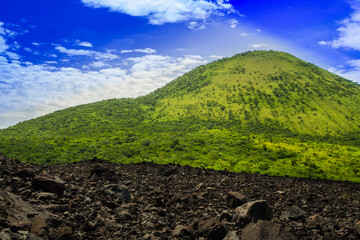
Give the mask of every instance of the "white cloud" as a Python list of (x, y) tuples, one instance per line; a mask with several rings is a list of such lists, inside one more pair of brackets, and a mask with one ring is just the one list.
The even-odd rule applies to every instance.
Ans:
[(318, 44), (324, 46), (322, 45), (327, 45), (331, 44), (331, 42), (323, 41), (319, 41)]
[(216, 59), (220, 59), (225, 57), (224, 56), (218, 55), (211, 55), (210, 58)]
[(0, 34), (5, 34), (5, 29), (3, 27), (4, 23), (2, 22), (0, 22)]
[(202, 22), (192, 21), (187, 24), (188, 28), (194, 30), (198, 30), (205, 29), (206, 27), (206, 26), (205, 22)]
[(238, 24), (238, 21), (236, 19), (232, 19), (228, 21), (230, 25), (231, 28), (236, 28)]
[(93, 47), (92, 43), (85, 41), (76, 40), (76, 44), (77, 46), (88, 47)]
[(101, 7), (110, 8), (110, 10), (127, 14), (133, 16), (144, 17), (148, 18), (150, 24), (157, 25), (161, 25), (165, 23), (172, 23), (189, 21), (194, 20), (205, 20), (212, 15), (219, 15), (230, 12), (234, 12), (232, 5), (226, 0), (209, 1), (205, 0), (171, 0), (173, 1), (165, 0), (115, 0), (81, 0), (88, 7), (100, 8)]
[(17, 54), (12, 52), (6, 51), (5, 50), (5, 54), (11, 59), (15, 60), (19, 60), (21, 57)]
[(126, 50), (122, 50), (121, 53), (131, 53), (135, 52), (140, 53), (152, 54), (156, 53), (156, 50), (151, 48), (143, 48), (145, 49), (140, 49)]
[(252, 35), (244, 32), (242, 32), (242, 34), (241, 32), (239, 36), (248, 36)]
[(360, 70), (360, 59), (352, 59), (354, 60), (349, 60), (347, 63), (352, 67), (353, 67), (358, 70)]
[(338, 75), (353, 81), (360, 83), (360, 59), (354, 59), (348, 61), (344, 64), (336, 67), (332, 67), (327, 70)]
[(35, 46), (40, 46), (41, 44), (42, 43), (35, 42), (31, 43)]
[(108, 67), (111, 65), (104, 63), (106, 62), (100, 61), (95, 61), (97, 62), (93, 62), (87, 65), (84, 65), (83, 67), (84, 69), (91, 68), (99, 68)]
[(329, 41), (329, 43), (333, 48), (337, 48), (342, 47), (349, 48), (357, 50), (360, 50), (360, 1), (358, 0), (356, 1), (352, 1), (352, 7), (354, 11), (353, 12), (350, 17), (346, 18), (339, 22), (341, 26), (336, 30), (339, 32), (339, 36), (331, 41)]
[(250, 44), (249, 46), (253, 48), (259, 48), (266, 47), (269, 45), (265, 43), (259, 43), (257, 44)]
[[(104, 68), (100, 70), (78, 69), (70, 67), (66, 68), (51, 67), (44, 65), (35, 65), (31, 63), (25, 65), (18, 61), (10, 63), (5, 57), (0, 57), (0, 81), (1, 85), (0, 90), (0, 128), (14, 124), (19, 121), (31, 118), (71, 106), (112, 98), (134, 97), (146, 94), (154, 90), (163, 86), (170, 81), (197, 66), (206, 62), (202, 57), (194, 55), (186, 55), (183, 57), (174, 57), (158, 55), (146, 55), (141, 57), (136, 57), (124, 59), (126, 68), (120, 67), (111, 67), (105, 64)], [(23, 113), (23, 116), (10, 116), (14, 113)], [(101, 65), (100, 60), (95, 64)]]
[(64, 47), (60, 46), (56, 46), (55, 49), (62, 53), (64, 53), (70, 56), (83, 56), (92, 57), (99, 60), (102, 59), (111, 60), (119, 58), (117, 55), (110, 53), (109, 52), (105, 53), (89, 50), (79, 49), (68, 49)]
[(256, 29), (257, 32), (261, 32), (261, 29)]
[[(5, 52), (8, 48), (8, 45), (7, 47), (6, 42), (5, 37), (4, 39), (1, 35), (0, 38), (0, 53), (1, 53)], [(0, 29), (1, 31), (1, 27)]]

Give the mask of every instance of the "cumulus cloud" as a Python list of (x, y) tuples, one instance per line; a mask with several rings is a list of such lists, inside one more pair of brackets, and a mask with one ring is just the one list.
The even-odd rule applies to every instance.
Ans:
[(258, 43), (256, 44), (250, 44), (249, 46), (253, 48), (259, 48), (266, 47), (269, 45), (265, 43)]
[(131, 53), (135, 52), (140, 53), (152, 54), (156, 53), (156, 50), (151, 48), (143, 48), (145, 49), (140, 49), (126, 50), (122, 50), (121, 53)]
[(356, 1), (352, 1), (352, 7), (354, 11), (353, 12), (350, 17), (344, 19), (339, 22), (340, 26), (337, 30), (339, 34), (339, 36), (331, 41), (320, 41), (319, 44), (321, 45), (325, 45), (329, 44), (330, 45), (334, 48), (338, 48), (342, 47), (349, 48), (357, 50), (360, 50), (360, 1), (358, 0)]
[(236, 19), (232, 19), (228, 21), (230, 25), (231, 28), (236, 28), (238, 24), (238, 21)]
[(92, 43), (85, 41), (76, 40), (76, 44), (77, 46), (88, 47), (93, 47)]
[(111, 9), (109, 10), (139, 17), (146, 17), (149, 21), (150, 24), (157, 25), (161, 25), (165, 23), (169, 23), (184, 22), (194, 20), (205, 20), (212, 15), (224, 15), (224, 13), (234, 12), (232, 5), (226, 0), (206, 1), (208, 0), (174, 0), (170, 1), (166, 0), (115, 0), (81, 0), (88, 7), (100, 8), (101, 7)]
[(66, 55), (73, 56), (83, 56), (92, 57), (96, 59), (103, 59), (110, 60), (117, 59), (118, 57), (117, 55), (107, 52), (106, 53), (94, 51), (93, 50), (75, 49), (68, 49), (62, 46), (59, 45), (54, 48), (61, 53), (68, 54)]

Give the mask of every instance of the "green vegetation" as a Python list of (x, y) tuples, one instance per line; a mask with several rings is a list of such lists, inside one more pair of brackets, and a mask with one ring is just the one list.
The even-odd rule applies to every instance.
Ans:
[(12, 127), (0, 131), (0, 154), (18, 159), (35, 163), (59, 163), (85, 160), (96, 157), (124, 163), (147, 161), (159, 163), (175, 163), (220, 170), (241, 171), (272, 175), (319, 178), (360, 182), (360, 86), (320, 68), (282, 52), (266, 51), (254, 51), (219, 60), (192, 70), (163, 87), (143, 97), (132, 99), (114, 99), (70, 108), (18, 124)]

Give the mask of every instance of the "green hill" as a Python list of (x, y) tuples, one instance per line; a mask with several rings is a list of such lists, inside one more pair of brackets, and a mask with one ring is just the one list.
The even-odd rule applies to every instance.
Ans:
[(271, 51), (255, 51), (236, 55), (230, 58), (225, 58), (197, 68), (187, 73), (159, 89), (145, 96), (132, 99), (114, 99), (73, 107), (31, 120), (0, 131), (0, 154), (26, 161), (37, 163), (57, 163), (83, 160), (96, 157), (124, 163), (144, 161), (152, 161), (158, 163), (176, 163), (209, 168), (251, 172), (265, 174), (334, 179), (360, 182), (360, 86), (354, 83), (286, 53)]

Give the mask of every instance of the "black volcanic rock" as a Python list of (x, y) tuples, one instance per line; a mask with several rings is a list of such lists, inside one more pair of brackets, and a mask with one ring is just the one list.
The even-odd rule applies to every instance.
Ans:
[(66, 188), (65, 184), (61, 181), (54, 179), (51, 178), (47, 176), (37, 175), (39, 176), (35, 176), (32, 182), (32, 185), (35, 190), (41, 190), (43, 191), (57, 194), (60, 197), (62, 197), (64, 192)]
[(262, 221), (262, 220), (256, 223), (251, 223), (245, 227), (245, 228), (242, 233), (241, 239), (244, 240), (296, 240), (296, 237), (284, 229), (279, 224), (267, 221)]
[[(72, 239), (76, 240), (105, 239), (198, 239), (202, 237), (206, 239), (222, 239), (226, 236), (232, 240), (242, 236), (247, 238), (249, 231), (254, 232), (261, 230), (263, 235), (276, 232), (280, 237), (290, 233), (297, 238), (310, 240), (323, 239), (339, 240), (344, 239), (355, 240), (360, 238), (357, 232), (360, 213), (359, 204), (360, 185), (355, 183), (267, 176), (192, 168), (175, 165), (158, 165), (150, 163), (142, 163), (125, 165), (99, 160), (59, 165), (33, 165), (6, 158), (0, 156), (0, 239)], [(259, 220), (255, 223), (248, 224), (231, 222), (230, 218), (237, 213), (228, 206), (226, 199), (230, 191), (243, 193), (250, 203), (256, 202), (262, 206), (266, 202), (258, 200), (263, 198), (272, 209), (272, 222)], [(41, 173), (56, 181), (61, 181), (50, 176), (59, 176), (66, 184), (66, 190), (61, 198), (56, 198), (54, 194), (42, 190), (36, 191), (32, 188), (31, 177), (23, 177), (13, 174), (30, 167), (37, 174)], [(322, 221), (315, 217), (304, 220), (291, 220), (281, 217), (293, 205), (297, 206), (309, 216), (321, 215)], [(116, 182), (102, 174), (97, 183), (90, 179), (94, 169), (109, 169), (120, 179)], [(121, 196), (117, 198), (103, 192), (108, 186), (120, 188), (111, 190)], [(131, 198), (123, 202), (122, 186), (126, 186)], [(250, 212), (249, 216), (255, 215), (264, 211)], [(168, 171), (173, 174), (160, 174)], [(251, 216), (247, 221), (256, 219)]]
[(272, 213), (272, 209), (265, 200), (259, 200), (255, 201), (249, 202), (240, 206), (235, 209), (235, 216), (233, 217), (233, 221), (237, 222), (241, 222), (245, 223), (254, 222), (256, 223), (259, 220), (271, 220), (273, 215)]

